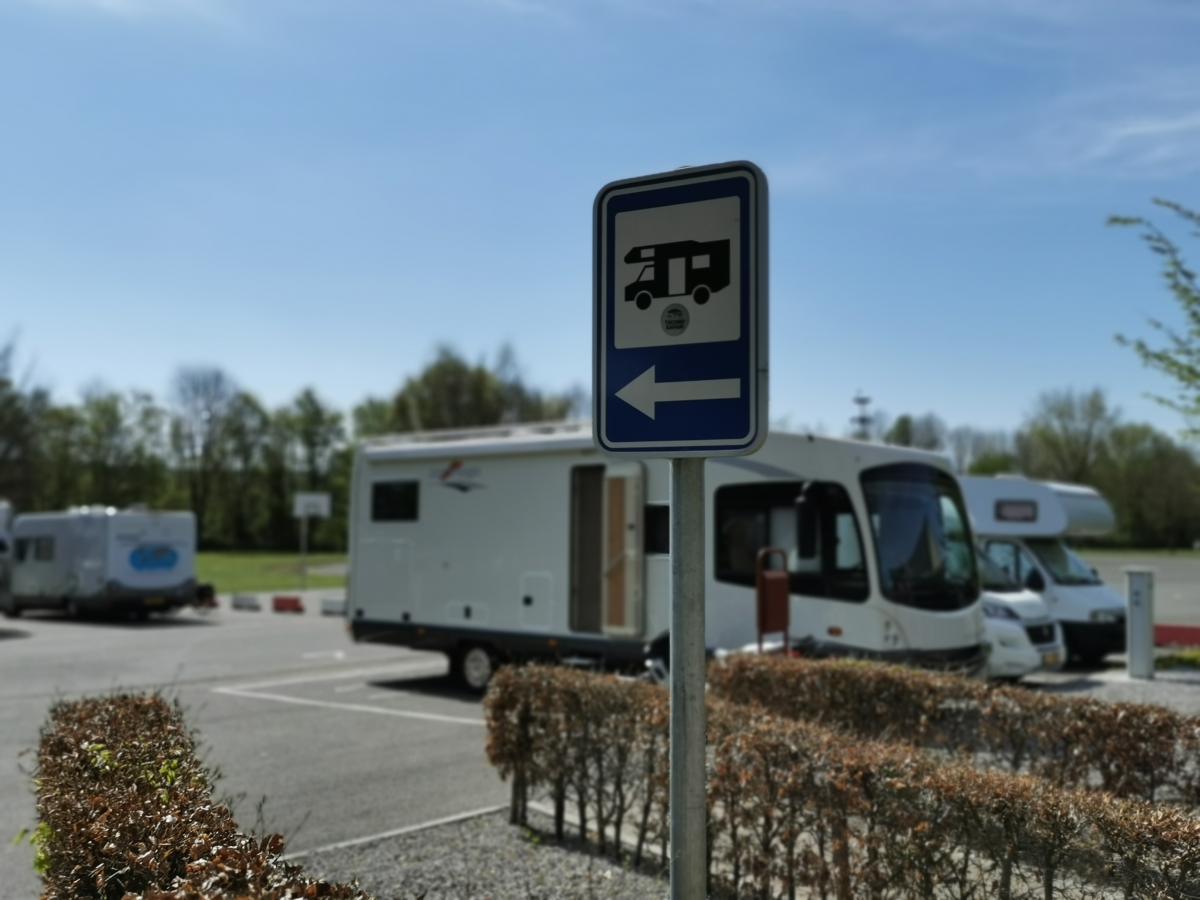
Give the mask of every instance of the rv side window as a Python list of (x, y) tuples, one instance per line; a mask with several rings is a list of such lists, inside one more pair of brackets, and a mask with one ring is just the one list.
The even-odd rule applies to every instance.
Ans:
[(644, 553), (648, 555), (652, 554), (665, 555), (670, 553), (670, 506), (658, 504), (647, 504), (644, 509)]
[[(751, 586), (755, 584), (757, 554), (762, 547), (774, 546), (786, 551), (791, 593), (863, 602), (870, 595), (857, 519), (847, 492), (837, 483), (807, 482), (775, 482), (725, 486), (716, 492), (716, 579)], [(771, 565), (779, 565), (775, 556)]]
[(54, 558), (54, 537), (37, 537), (33, 539), (33, 557), (35, 561), (52, 561)]
[(372, 484), (372, 520), (379, 522), (417, 521), (419, 511), (419, 481), (383, 481)]
[(15, 541), (15, 558), (16, 562), (25, 562), (28, 556), (30, 543), (29, 538), (17, 538)]

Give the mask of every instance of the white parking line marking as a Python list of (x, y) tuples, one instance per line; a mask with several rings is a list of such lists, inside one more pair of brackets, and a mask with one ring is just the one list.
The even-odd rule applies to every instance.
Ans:
[(226, 687), (217, 687), (212, 692), (238, 697), (267, 700), (277, 702), (381, 715), (475, 726), (486, 726), (482, 720), (413, 711), (399, 710), (354, 704), (340, 703)]
[(257, 682), (234, 686), (231, 690), (249, 690), (302, 684), (314, 682), (342, 680), (352, 678), (368, 678), (372, 676), (397, 675), (420, 673), (431, 675), (444, 674), (446, 670), (445, 662), (434, 660), (422, 660), (409, 663), (365, 668), (352, 669), (331, 673), (303, 675)]
[(366, 687), (365, 683), (361, 683), (357, 684), (349, 685), (334, 688), (334, 693), (343, 693), (362, 689)]
[(308, 855), (362, 844), (421, 831), (442, 825), (455, 823), (497, 812), (509, 808), (506, 804), (479, 809), (450, 816), (416, 825), (404, 827), (359, 838), (344, 841), (285, 855), (281, 859), (285, 861), (291, 861)]
[(302, 654), (302, 659), (323, 659), (325, 658), (340, 659), (345, 659), (345, 652), (342, 650), (329, 650), (325, 651), (313, 651)]

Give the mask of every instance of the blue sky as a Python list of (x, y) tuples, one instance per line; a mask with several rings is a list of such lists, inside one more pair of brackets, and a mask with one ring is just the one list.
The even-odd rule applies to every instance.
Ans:
[(1151, 214), (1154, 195), (1200, 207), (1200, 6), (1185, 0), (286, 0), (0, 0), (0, 335), (18, 335), (20, 367), (68, 401), (91, 383), (165, 393), (179, 364), (217, 364), (272, 406), (310, 385), (343, 409), (369, 394), (388, 395), (446, 342), (479, 359), (511, 343), (530, 382), (548, 389), (590, 388), (591, 202), (606, 181), (687, 165), (749, 158), (771, 180), (772, 418), (841, 434), (860, 387), (888, 414), (936, 412), (952, 425), (1015, 428), (1044, 389), (1104, 387), (1126, 418), (1177, 431), (1181, 421), (1142, 396), (1172, 387), (1113, 341), (1114, 334), (1149, 335), (1147, 316), (1174, 321), (1176, 310), (1134, 232), (1104, 227), (1110, 213)]

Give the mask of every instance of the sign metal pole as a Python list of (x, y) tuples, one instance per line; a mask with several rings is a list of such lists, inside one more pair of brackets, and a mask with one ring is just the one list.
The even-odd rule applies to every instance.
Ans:
[(306, 514), (301, 517), (301, 552), (302, 556), (301, 577), (301, 590), (307, 590), (308, 547), (308, 526), (309, 516)]
[(705, 765), (706, 729), (705, 686), (705, 583), (704, 458), (675, 458), (671, 460), (670, 502), (671, 544), (670, 737), (670, 900), (700, 900), (706, 896), (707, 822)]

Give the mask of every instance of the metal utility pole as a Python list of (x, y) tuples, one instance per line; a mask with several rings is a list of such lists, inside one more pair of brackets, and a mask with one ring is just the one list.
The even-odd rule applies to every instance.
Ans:
[(704, 458), (697, 458), (671, 459), (670, 505), (671, 516), (670, 761), (670, 900), (699, 900), (706, 896), (706, 821), (705, 596)]

